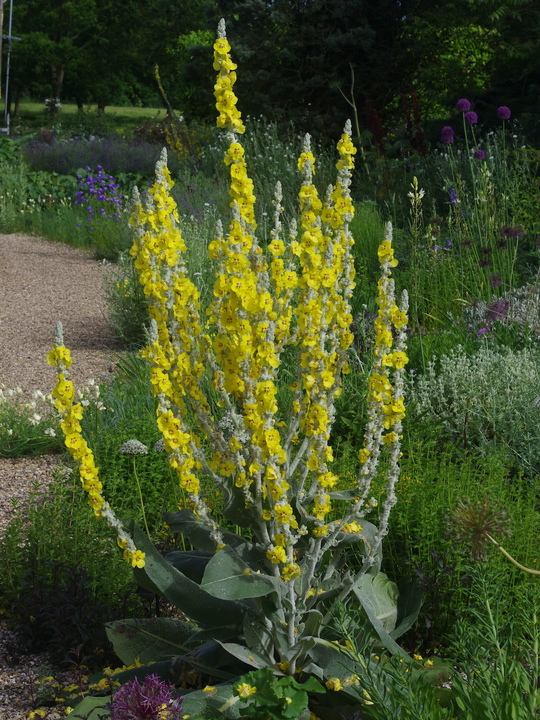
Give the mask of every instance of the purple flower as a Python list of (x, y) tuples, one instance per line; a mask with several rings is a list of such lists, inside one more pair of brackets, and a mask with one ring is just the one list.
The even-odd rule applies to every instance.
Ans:
[(481, 160), (485, 159), (485, 153), (483, 150), (479, 149), (477, 149), (473, 154), (473, 158), (477, 159), (481, 159)]
[(476, 334), (478, 338), (481, 338), (484, 334), (488, 332), (488, 329), (484, 327), (479, 329)]
[(511, 110), (506, 106), (501, 106), (497, 109), (496, 114), (498, 119), (504, 120), (508, 120), (511, 116)]
[(459, 203), (459, 200), (455, 191), (455, 188), (451, 187), (449, 190), (450, 194), (450, 203), (453, 207)]
[(478, 117), (476, 113), (472, 111), (468, 111), (470, 112), (466, 112), (464, 118), (466, 123), (472, 125), (477, 123), (478, 121)]
[(525, 232), (522, 227), (517, 226), (513, 227), (514, 226), (502, 226), (499, 232), (501, 237), (512, 238), (518, 238), (524, 236)]
[(174, 698), (171, 691), (173, 686), (168, 683), (159, 679), (158, 675), (150, 675), (145, 677), (142, 686), (136, 678), (125, 684), (115, 692), (112, 698), (110, 716), (111, 720), (158, 720), (165, 716), (164, 710), (166, 710), (168, 720), (180, 720), (182, 709), (182, 698)]
[(499, 298), (489, 304), (487, 313), (485, 318), (491, 322), (495, 322), (504, 318), (507, 316), (509, 307), (509, 301), (505, 298)]
[(452, 127), (448, 126), (444, 126), (441, 130), (441, 142), (444, 144), (449, 144), (454, 142), (454, 132)]
[(503, 281), (500, 276), (499, 273), (495, 272), (490, 275), (490, 283), (491, 287), (498, 287), (502, 285)]
[(470, 102), (466, 99), (461, 99), (457, 101), (456, 105), (456, 109), (461, 112), (467, 112), (470, 110), (471, 106)]

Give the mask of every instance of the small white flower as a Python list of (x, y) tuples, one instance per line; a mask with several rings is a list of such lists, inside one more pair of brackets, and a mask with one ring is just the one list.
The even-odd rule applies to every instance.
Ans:
[(8, 429), (7, 432), (8, 436), (11, 436), (13, 433), (13, 429)]
[(126, 441), (119, 449), (119, 452), (123, 454), (134, 455), (140, 455), (148, 453), (148, 449), (146, 445), (135, 439)]
[(44, 434), (48, 435), (52, 437), (56, 437), (56, 433), (54, 429), (50, 427), (44, 430)]

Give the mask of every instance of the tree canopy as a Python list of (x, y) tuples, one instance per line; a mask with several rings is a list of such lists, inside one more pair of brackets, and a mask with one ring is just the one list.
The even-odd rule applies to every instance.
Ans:
[(12, 87), (20, 93), (55, 97), (80, 103), (97, 102), (101, 107), (113, 103), (151, 104), (160, 102), (153, 66), (158, 63), (167, 93), (174, 106), (190, 117), (207, 118), (213, 116), (211, 50), (218, 18), (224, 16), (236, 63), (241, 66), (237, 88), (244, 113), (258, 114), (335, 136), (355, 105), (361, 117), (375, 113), (388, 125), (398, 120), (400, 94), (415, 94), (424, 115), (443, 116), (463, 94), (486, 104), (507, 104), (535, 118), (540, 78), (540, 0), (336, 0), (122, 0), (15, 0), (13, 32), (23, 40), (13, 46)]

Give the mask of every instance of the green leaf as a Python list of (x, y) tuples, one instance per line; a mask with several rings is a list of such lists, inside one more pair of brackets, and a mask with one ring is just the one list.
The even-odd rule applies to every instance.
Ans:
[(286, 587), (279, 579), (261, 574), (256, 574), (240, 557), (233, 548), (226, 546), (213, 556), (207, 566), (200, 587), (212, 596), (226, 600), (238, 600), (263, 596), (267, 595), (273, 591), (280, 591)]
[[(353, 589), (363, 608), (371, 625), (384, 646), (393, 654), (409, 659), (409, 657), (390, 635), (383, 622), (389, 627), (397, 616), (397, 608), (392, 612), (390, 605), (394, 592), (391, 586), (396, 584), (386, 585), (390, 582), (382, 572), (376, 576), (364, 575)], [(372, 582), (380, 575), (384, 575), (377, 583), (375, 590)]]
[[(177, 512), (164, 512), (163, 517), (165, 522), (169, 527), (172, 533), (179, 533), (185, 536), (193, 546), (202, 551), (214, 553), (215, 549), (215, 544), (209, 527), (196, 519), (192, 511), (188, 509), (183, 509)], [(240, 536), (228, 531), (223, 531), (222, 534), (224, 542), (233, 547), (246, 543), (245, 539)]]
[(200, 584), (205, 570), (206, 566), (215, 553), (205, 552), (196, 550), (194, 551), (173, 551), (166, 554), (164, 559), (185, 575), (196, 583)]
[(379, 572), (375, 577), (369, 574), (363, 575), (355, 585), (354, 589), (357, 596), (361, 601), (364, 608), (369, 607), (371, 613), (383, 626), (388, 634), (396, 627), (397, 617), (398, 590), (397, 585), (393, 582), (383, 573)]
[(211, 692), (196, 691), (188, 693), (184, 696), (182, 707), (182, 716), (188, 715), (195, 720), (201, 720), (204, 718), (239, 718), (238, 704), (234, 703), (224, 710), (223, 706), (234, 697), (233, 685), (229, 684), (223, 684), (215, 687), (215, 690)]
[[(305, 666), (304, 671), (308, 668), (322, 680), (324, 678), (312, 671), (316, 668), (322, 668), (325, 678), (336, 677), (343, 680), (353, 675), (361, 676), (365, 671), (365, 667), (359, 662), (353, 659), (345, 648), (341, 648), (335, 643), (319, 638), (314, 638), (314, 644), (310, 651), (310, 656), (316, 664), (314, 669), (311, 665)], [(357, 697), (356, 691), (351, 690), (352, 694)]]
[(252, 527), (257, 517), (257, 515), (254, 507), (246, 507), (246, 503), (245, 498), (242, 492), (231, 490), (224, 488), (225, 494), (223, 501), (222, 512), (226, 519), (235, 524), (241, 527), (248, 528)]
[(397, 607), (397, 612), (396, 627), (389, 633), (394, 640), (399, 637), (412, 627), (418, 617), (423, 601), (423, 595), (422, 590), (418, 582), (415, 580), (411, 582), (401, 582), (399, 585), (399, 593)]
[(220, 642), (219, 644), (229, 653), (233, 656), (239, 659), (246, 664), (259, 669), (266, 668), (269, 664), (268, 659), (261, 654), (254, 650), (249, 649), (236, 643), (226, 643)]
[(168, 659), (175, 655), (183, 654), (191, 650), (190, 638), (198, 632), (199, 627), (174, 618), (149, 618), (147, 619), (130, 619), (110, 622), (105, 625), (106, 632), (116, 654), (125, 665), (132, 665), (137, 658), (142, 664)]
[(134, 568), (135, 577), (143, 587), (146, 577), (154, 585), (162, 596), (193, 620), (207, 626), (236, 626), (240, 629), (245, 613), (251, 611), (250, 607), (242, 603), (219, 599), (203, 590), (199, 585), (175, 568), (162, 557), (137, 524), (132, 521), (131, 530), (137, 548), (145, 553), (145, 565), (142, 569)]
[(105, 720), (105, 718), (110, 718), (110, 712), (104, 708), (110, 701), (110, 697), (93, 697), (87, 696), (65, 717), (74, 720), (78, 720), (82, 717), (86, 720)]
[(271, 658), (274, 646), (274, 642), (271, 634), (267, 628), (262, 624), (258, 618), (252, 618), (246, 614), (243, 627), (243, 635), (248, 648), (256, 649), (260, 649), (261, 653)]

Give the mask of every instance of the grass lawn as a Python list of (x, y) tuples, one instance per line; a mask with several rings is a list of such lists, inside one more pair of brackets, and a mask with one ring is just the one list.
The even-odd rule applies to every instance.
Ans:
[[(165, 108), (155, 108), (107, 106), (105, 110), (104, 119), (110, 125), (112, 130), (128, 130), (149, 119), (160, 120), (164, 119), (166, 112)], [(17, 135), (18, 131), (19, 126), (23, 131), (40, 129), (49, 122), (53, 122), (53, 118), (46, 118), (43, 103), (27, 100), (20, 103), (18, 118), (11, 116), (11, 128)], [(79, 111), (76, 104), (63, 104), (60, 113), (54, 118), (54, 122), (61, 121), (68, 116), (76, 116)], [(101, 116), (98, 112), (96, 104), (84, 105), (85, 115), (96, 118)], [(0, 112), (3, 117), (4, 109), (4, 103), (3, 99), (0, 103)]]

